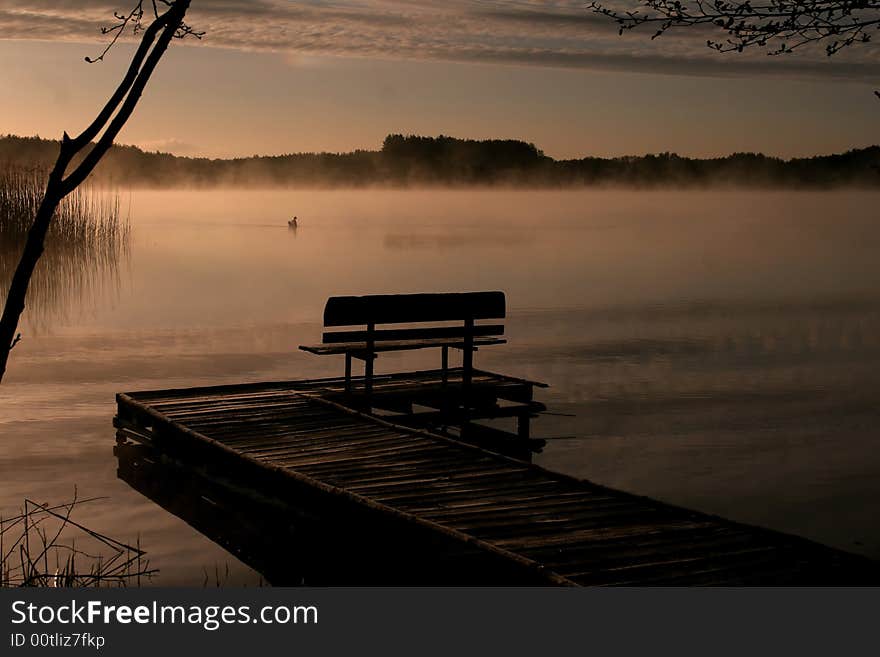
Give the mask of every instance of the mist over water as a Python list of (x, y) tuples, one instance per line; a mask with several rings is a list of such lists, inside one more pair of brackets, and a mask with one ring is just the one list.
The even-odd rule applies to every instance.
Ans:
[[(109, 495), (111, 499), (91, 507), (88, 525), (125, 541), (140, 538), (164, 584), (202, 584), (205, 569), (231, 564), (229, 583), (255, 583), (259, 578), (220, 548), (116, 479), (113, 443), (114, 392), (122, 391), (338, 375), (342, 359), (309, 356), (295, 347), (320, 340), (323, 304), (330, 295), (502, 289), (508, 297), (507, 345), (479, 350), (476, 366), (551, 383), (539, 396), (554, 413), (533, 422), (534, 435), (550, 440), (538, 463), (605, 484), (800, 535), (880, 558), (880, 451), (876, 450), (880, 421), (880, 227), (872, 213), (880, 192), (613, 191), (134, 191), (128, 250), (113, 295), (98, 296), (87, 312), (30, 317), (1, 389), (0, 512), (11, 511), (24, 496), (51, 501), (67, 499), (76, 483), (82, 496)], [(437, 366), (440, 355), (429, 351), (381, 355), (376, 371)], [(300, 219), (297, 231), (286, 226), (294, 214)]]

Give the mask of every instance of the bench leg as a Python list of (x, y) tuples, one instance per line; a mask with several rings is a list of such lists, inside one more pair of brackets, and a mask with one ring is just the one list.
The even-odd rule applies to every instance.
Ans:
[(368, 400), (371, 395), (372, 389), (372, 384), (374, 365), (373, 361), (376, 356), (372, 353), (367, 353), (365, 361), (365, 393)]
[(376, 356), (374, 352), (374, 341), (375, 323), (367, 323), (367, 332), (365, 370), (365, 394), (368, 408), (370, 405), (370, 399), (372, 391), (374, 364), (373, 362)]
[(345, 353), (345, 390), (346, 394), (351, 394), (351, 377), (352, 357), (350, 353)]
[(448, 381), (448, 360), (449, 350), (448, 346), (443, 346), (442, 349), (441, 363), (442, 365), (442, 383), (445, 388)]
[(473, 320), (466, 320), (466, 332), (463, 351), (462, 376), (462, 393), (464, 405), (469, 406), (470, 402), (469, 399), (472, 381), (473, 357), (475, 349), (473, 342)]
[(517, 433), (519, 439), (528, 440), (530, 436), (530, 414), (523, 414), (518, 416), (517, 427)]

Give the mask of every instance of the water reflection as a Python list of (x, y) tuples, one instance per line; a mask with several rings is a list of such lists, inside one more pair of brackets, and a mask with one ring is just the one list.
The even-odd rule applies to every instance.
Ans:
[[(66, 198), (59, 207), (46, 238), (45, 249), (30, 284), (23, 324), (33, 331), (44, 332), (56, 324), (68, 323), (117, 297), (130, 255), (130, 222), (122, 213), (119, 194), (80, 188)], [(42, 197), (42, 177), (38, 172), (0, 171), (0, 286), (5, 296), (17, 265), (32, 221)]]
[(463, 248), (487, 248), (508, 247), (522, 244), (534, 239), (534, 235), (527, 231), (487, 234), (476, 231), (470, 232), (459, 231), (451, 233), (433, 234), (403, 233), (399, 234), (395, 233), (386, 235), (384, 239), (384, 246), (390, 250), (429, 250)]
[[(87, 316), (72, 314), (64, 330), (21, 342), (0, 392), (0, 435), (10, 446), (0, 454), (0, 511), (24, 497), (64, 497), (76, 483), (86, 495), (110, 495), (114, 503), (95, 528), (115, 536), (123, 525), (141, 533), (165, 584), (202, 585), (202, 565), (224, 560), (217, 547), (119, 481), (107, 453), (115, 392), (339, 375), (342, 363), (298, 352), (296, 345), (316, 341), (327, 296), (343, 294), (504, 289), (510, 302), (506, 345), (478, 353), (480, 367), (552, 384), (539, 398), (556, 413), (535, 423), (536, 436), (550, 439), (536, 461), (544, 466), (701, 510), (779, 529), (880, 558), (880, 451), (876, 450), (880, 411), (880, 223), (863, 210), (880, 202), (876, 192), (793, 193), (728, 191), (658, 192), (585, 191), (566, 192), (335, 190), (185, 191), (135, 191), (132, 206), (130, 289)], [(436, 367), (436, 353), (382, 354), (377, 372)], [(117, 255), (116, 273), (129, 287), (128, 254)], [(294, 208), (305, 217), (294, 240), (286, 225)], [(66, 293), (63, 276), (54, 289)]]

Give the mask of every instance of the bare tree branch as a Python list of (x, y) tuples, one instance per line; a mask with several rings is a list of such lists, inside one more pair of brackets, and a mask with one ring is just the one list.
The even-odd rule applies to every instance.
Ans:
[[(107, 54), (126, 31), (130, 30), (132, 35), (138, 35), (144, 28), (144, 17), (146, 13), (143, 0), (139, 0), (128, 14), (114, 13), (115, 23), (101, 28), (101, 33), (105, 35), (112, 35), (112, 38), (101, 53), (96, 58), (84, 57), (88, 63), (96, 63), (102, 61)], [(200, 39), (204, 36), (205, 32), (196, 30), (181, 20), (173, 37), (180, 38), (191, 36)], [(158, 4), (162, 4), (169, 8), (175, 3), (171, 0), (151, 0), (152, 12), (155, 19), (160, 19)]]
[[(59, 202), (85, 180), (107, 151), (134, 110), (152, 74), (172, 39), (203, 35), (183, 22), (191, 0), (150, 0), (154, 20), (144, 29), (144, 0), (139, 0), (128, 14), (115, 13), (116, 25), (101, 30), (105, 34), (113, 34), (110, 43), (97, 58), (87, 61), (100, 62), (128, 28), (134, 33), (144, 32), (140, 44), (122, 81), (96, 118), (80, 135), (73, 139), (64, 131), (57, 160), (49, 175), (43, 199), (39, 207), (10, 286), (0, 321), (0, 382), (5, 372), (10, 352), (21, 337), (15, 337), (19, 320), (23, 312), (31, 278), (44, 249), (45, 238)], [(65, 175), (71, 162), (104, 130), (95, 145), (69, 175)], [(160, 13), (160, 5), (166, 9)]]
[(707, 46), (721, 52), (741, 52), (752, 47), (767, 48), (770, 55), (787, 54), (810, 44), (821, 42), (828, 57), (851, 45), (869, 43), (880, 26), (880, 0), (765, 0), (757, 2), (750, 0), (639, 0), (637, 9), (619, 9), (594, 1), (589, 6), (594, 12), (608, 17), (618, 24), (620, 34), (647, 24), (655, 30), (651, 39), (661, 36), (671, 29), (701, 25), (711, 26), (728, 35), (724, 40), (707, 40)]

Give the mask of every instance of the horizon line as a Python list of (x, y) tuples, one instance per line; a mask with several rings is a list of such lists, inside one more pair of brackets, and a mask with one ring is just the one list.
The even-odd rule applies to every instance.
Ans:
[[(686, 160), (703, 161), (726, 159), (737, 156), (757, 156), (783, 162), (787, 162), (845, 155), (851, 153), (880, 148), (880, 144), (876, 143), (853, 147), (842, 151), (823, 153), (788, 158), (757, 151), (735, 151), (712, 156), (694, 156), (682, 155), (674, 151), (646, 152), (642, 154), (627, 154), (611, 156), (587, 155), (568, 158), (556, 158), (549, 156), (535, 143), (524, 139), (510, 137), (465, 138), (442, 134), (432, 135), (389, 133), (385, 137), (398, 135), (407, 138), (437, 139), (446, 138), (457, 141), (482, 143), (489, 142), (516, 142), (532, 146), (544, 157), (555, 162), (579, 161), (587, 159), (610, 160), (622, 160), (630, 158), (643, 158), (664, 156)], [(183, 155), (161, 150), (148, 150), (137, 144), (129, 144), (114, 142), (112, 148), (133, 148), (144, 154), (166, 156), (187, 160), (204, 160), (214, 162), (228, 162), (240, 160), (305, 156), (344, 156), (359, 153), (381, 153), (383, 148), (372, 149), (358, 148), (347, 151), (303, 151), (274, 154), (257, 154), (222, 157)], [(38, 134), (32, 135), (20, 135), (9, 133), (0, 134), (0, 140), (9, 139), (34, 139), (46, 142), (61, 142), (61, 139), (43, 137)]]

